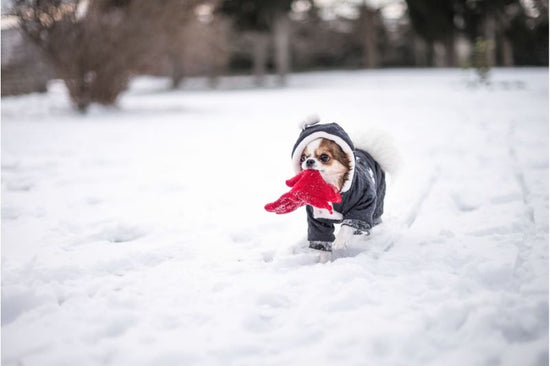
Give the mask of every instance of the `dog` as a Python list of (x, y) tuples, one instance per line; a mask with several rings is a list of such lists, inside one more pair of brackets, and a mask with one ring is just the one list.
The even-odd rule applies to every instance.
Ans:
[[(308, 169), (318, 170), (325, 181), (337, 188), (341, 195), (343, 202), (333, 204), (333, 212), (311, 206), (306, 206), (308, 225), (308, 235), (309, 247), (313, 249), (328, 252), (346, 248), (355, 235), (370, 235), (370, 230), (382, 221), (381, 217), (384, 211), (384, 202), (386, 191), (386, 170), (368, 151), (370, 147), (357, 148), (349, 136), (338, 123), (319, 124), (319, 118), (313, 117), (304, 122), (301, 126), (302, 130), (292, 150), (292, 157), (295, 173)], [(335, 225), (341, 223), (338, 233), (334, 235)]]

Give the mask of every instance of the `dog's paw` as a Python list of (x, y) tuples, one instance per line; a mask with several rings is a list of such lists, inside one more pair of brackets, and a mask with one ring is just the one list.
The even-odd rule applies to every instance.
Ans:
[(336, 239), (333, 243), (332, 246), (332, 250), (342, 250), (347, 248), (347, 244), (345, 241)]
[(319, 256), (319, 263), (323, 264), (332, 261), (333, 258), (332, 253), (333, 252), (325, 251), (320, 251)]
[(342, 225), (336, 236), (336, 237), (332, 245), (332, 249), (335, 250), (341, 250), (346, 248), (348, 243), (353, 237), (356, 230), (356, 229), (350, 226), (344, 225)]

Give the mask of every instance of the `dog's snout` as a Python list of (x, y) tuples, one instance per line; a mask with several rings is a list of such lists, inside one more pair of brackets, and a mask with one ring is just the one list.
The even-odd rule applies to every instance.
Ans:
[(310, 159), (306, 160), (306, 166), (309, 168), (313, 167), (315, 164), (315, 160), (313, 159)]

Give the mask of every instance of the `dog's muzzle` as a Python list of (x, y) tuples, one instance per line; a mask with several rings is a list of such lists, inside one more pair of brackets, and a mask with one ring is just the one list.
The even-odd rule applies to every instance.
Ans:
[(308, 159), (307, 161), (306, 159), (306, 166), (309, 170), (310, 169), (314, 167), (316, 162), (312, 159)]

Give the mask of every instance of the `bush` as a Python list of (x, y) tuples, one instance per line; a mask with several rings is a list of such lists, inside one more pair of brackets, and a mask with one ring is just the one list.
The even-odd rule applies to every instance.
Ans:
[(13, 12), (19, 19), (20, 26), (27, 37), (39, 47), (53, 66), (57, 76), (65, 82), (74, 105), (79, 111), (86, 111), (91, 102), (110, 106), (115, 104), (120, 93), (126, 89), (131, 75), (159, 38), (177, 34), (191, 13), (198, 0), (165, 0), (161, 2), (146, 0), (105, 0), (73, 1), (69, 2), (62, 0), (15, 0)]

